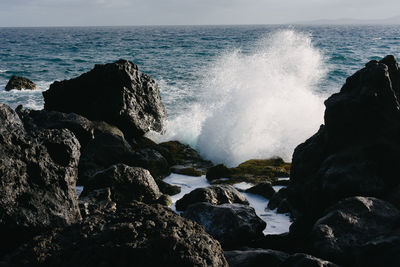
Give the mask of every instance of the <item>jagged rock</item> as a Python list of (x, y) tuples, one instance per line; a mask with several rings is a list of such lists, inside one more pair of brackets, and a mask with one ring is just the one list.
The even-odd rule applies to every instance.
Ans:
[(307, 222), (309, 227), (321, 216), (324, 210), (341, 199), (353, 196), (372, 196), (382, 198), (389, 195), (400, 183), (398, 176), (400, 172), (400, 166), (396, 160), (400, 152), (400, 107), (398, 102), (400, 71), (397, 62), (393, 56), (388, 56), (380, 61), (370, 61), (365, 67), (348, 78), (339, 93), (333, 94), (326, 102), (325, 123), (316, 134), (295, 149), (293, 157), (291, 172), (291, 180), (288, 190), (288, 199), (290, 203)]
[(70, 113), (68, 114), (60, 112), (55, 111), (35, 110), (26, 109), (19, 105), (16, 110), (16, 111), (25, 125), (25, 128), (32, 129), (67, 129), (74, 133), (76, 137), (79, 141), (82, 148), (84, 148), (88, 142), (94, 138), (94, 130), (93, 123), (87, 119), (81, 116), (74, 113)]
[[(181, 143), (177, 141), (170, 141), (168, 142), (160, 143), (156, 149), (166, 158), (168, 162), (171, 167), (179, 170), (182, 169), (190, 169), (190, 168), (194, 169), (197, 174), (201, 173), (205, 173), (207, 168), (209, 168), (214, 165), (209, 161), (203, 159), (196, 150), (193, 149), (189, 146)], [(200, 175), (194, 175), (197, 176), (202, 176)]]
[[(348, 266), (356, 266), (362, 259), (365, 255), (360, 251), (359, 247), (364, 246), (368, 243), (374, 244), (379, 237), (386, 235), (399, 227), (400, 217), (400, 211), (389, 203), (372, 197), (352, 197), (339, 202), (325, 212), (325, 216), (319, 219), (315, 224), (312, 231), (312, 247), (314, 254), (328, 260)], [(398, 243), (395, 250), (400, 251)], [(388, 247), (388, 251), (394, 248)]]
[(80, 154), (80, 146), (78, 141), (69, 130), (56, 130), (26, 131), (17, 113), (6, 105), (0, 103), (0, 231), (0, 235), (4, 238), (0, 244), (0, 255), (24, 241), (28, 240), (42, 231), (55, 227), (61, 227), (78, 222), (81, 218), (75, 188), (77, 173), (77, 167)]
[(161, 131), (166, 117), (166, 112), (161, 100), (158, 86), (154, 80), (149, 76), (139, 71), (137, 66), (131, 62), (124, 60), (119, 60), (115, 62), (102, 65), (98, 64), (90, 71), (74, 79), (54, 82), (47, 91), (43, 92), (44, 100), (44, 108), (47, 110), (54, 110), (68, 113), (73, 112), (95, 121), (104, 121), (116, 126), (127, 136), (142, 135), (151, 129), (157, 131)]
[(160, 205), (151, 206), (141, 203), (133, 203), (114, 212), (89, 216), (84, 222), (65, 229), (55, 231), (36, 237), (33, 241), (17, 250), (4, 259), (3, 263), (10, 266), (101, 266), (227, 266), (220, 244), (205, 232), (204, 228), (193, 222), (183, 218), (168, 208)]
[(79, 174), (78, 185), (85, 185), (88, 179), (96, 173), (116, 164), (121, 163), (131, 166), (135, 166), (135, 155), (131, 147), (123, 137), (112, 134), (101, 134), (88, 143), (82, 153), (79, 164)]
[(266, 227), (266, 223), (256, 215), (254, 208), (247, 205), (237, 204), (224, 204), (216, 206), (206, 202), (191, 204), (182, 215), (182, 216), (198, 223), (203, 226), (209, 234), (219, 241), (224, 248), (230, 248), (247, 244), (256, 239), (263, 237), (263, 231)]
[(232, 186), (228, 185), (214, 185), (204, 188), (198, 188), (185, 195), (180, 199), (176, 203), (176, 209), (179, 211), (184, 211), (190, 205), (196, 203), (202, 202), (206, 202), (210, 203), (214, 205), (218, 205), (228, 203), (235, 203), (249, 205), (247, 199), (236, 189)]
[(268, 199), (270, 199), (275, 193), (275, 191), (272, 186), (269, 182), (262, 182), (246, 190), (247, 193), (250, 193), (260, 195)]
[(163, 194), (166, 194), (172, 196), (180, 193), (181, 192), (181, 188), (178, 186), (169, 184), (160, 179), (155, 178), (155, 180), (160, 190)]
[(105, 188), (95, 189), (88, 192), (83, 196), (81, 195), (79, 198), (79, 206), (82, 217), (85, 218), (96, 213), (112, 212), (116, 210), (116, 203), (111, 200), (111, 192), (109, 187)]
[(32, 90), (36, 90), (37, 88), (36, 84), (27, 78), (18, 76), (12, 76), (8, 82), (5, 88), (6, 91), (9, 91), (13, 89), (19, 90), (26, 89)]
[(134, 156), (134, 162), (135, 166), (139, 166), (149, 170), (153, 177), (157, 178), (161, 178), (161, 179), (167, 176), (171, 173), (167, 160), (157, 151), (153, 149), (147, 148), (146, 148), (135, 151)]
[(111, 194), (111, 200), (117, 203), (129, 203), (135, 201), (139, 201), (147, 203), (153, 203), (162, 195), (158, 187), (152, 176), (150, 175), (149, 171), (142, 168), (132, 167), (122, 164), (116, 164), (105, 170), (98, 172), (93, 176), (89, 178), (80, 197), (84, 197), (93, 190), (104, 188), (110, 188)]

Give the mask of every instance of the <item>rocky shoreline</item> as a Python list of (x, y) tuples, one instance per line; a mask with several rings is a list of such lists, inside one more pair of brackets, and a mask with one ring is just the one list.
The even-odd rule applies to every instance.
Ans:
[[(287, 266), (400, 266), (400, 181), (397, 160), (400, 150), (400, 106), (398, 100), (400, 93), (400, 68), (394, 56), (388, 56), (379, 61), (370, 61), (364, 68), (348, 78), (339, 93), (333, 95), (326, 101), (325, 123), (316, 134), (295, 149), (292, 165), (279, 158), (247, 161), (234, 168), (212, 164), (187, 145), (174, 141), (157, 144), (144, 136), (149, 130), (162, 131), (167, 114), (162, 103), (157, 83), (131, 62), (123, 60), (96, 66), (91, 71), (73, 79), (54, 83), (43, 94), (45, 103), (43, 111), (29, 110), (20, 106), (15, 110), (0, 103), (0, 232), (3, 236), (0, 246), (0, 266)], [(259, 218), (243, 194), (231, 185), (240, 182), (255, 184), (245, 192), (269, 198), (268, 208), (284, 213), (290, 213), (294, 221), (288, 233), (277, 235), (264, 235), (265, 222)], [(162, 180), (172, 172), (193, 176), (205, 175), (212, 185), (194, 190), (175, 202), (181, 216), (170, 209), (171, 197), (182, 190)], [(285, 185), (279, 192), (274, 192), (273, 185)], [(75, 185), (84, 186), (78, 198)], [(277, 178), (290, 176), (289, 182)]]

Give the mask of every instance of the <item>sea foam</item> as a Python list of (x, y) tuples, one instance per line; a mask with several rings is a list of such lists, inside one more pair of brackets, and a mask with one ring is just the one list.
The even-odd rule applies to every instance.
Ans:
[(275, 32), (259, 40), (251, 51), (232, 50), (226, 52), (205, 69), (200, 88), (196, 92), (198, 98), (191, 108), (172, 118), (167, 123), (167, 129), (163, 136), (150, 135), (158, 141), (175, 139), (189, 144), (198, 149), (204, 157), (216, 163), (223, 163), (232, 166), (251, 158), (263, 158), (275, 156), (280, 156), (290, 161), (294, 148), (317, 130), (323, 119), (323, 97), (315, 93), (319, 82), (326, 74), (324, 58), (321, 52), (312, 45), (310, 36), (290, 29)]

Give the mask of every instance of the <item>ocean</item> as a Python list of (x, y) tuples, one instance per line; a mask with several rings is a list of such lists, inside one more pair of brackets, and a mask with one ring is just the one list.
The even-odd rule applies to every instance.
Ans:
[[(134, 61), (141, 71), (150, 75), (158, 82), (168, 114), (168, 119), (164, 134), (149, 133), (149, 137), (157, 141), (178, 140), (195, 148), (207, 159), (232, 166), (251, 158), (261, 158), (280, 156), (290, 162), (294, 148), (313, 134), (323, 122), (324, 100), (331, 94), (339, 91), (346, 78), (372, 59), (379, 59), (388, 54), (400, 57), (400, 26), (324, 26), (253, 25), (249, 26), (153, 26), (105, 27), (0, 28), (0, 101), (14, 108), (20, 104), (33, 109), (43, 108), (42, 91), (47, 89), (53, 81), (73, 78), (93, 68), (94, 64), (111, 62), (121, 58)], [(38, 85), (39, 91), (17, 91), (5, 92), (4, 88), (11, 75), (26, 76)]]

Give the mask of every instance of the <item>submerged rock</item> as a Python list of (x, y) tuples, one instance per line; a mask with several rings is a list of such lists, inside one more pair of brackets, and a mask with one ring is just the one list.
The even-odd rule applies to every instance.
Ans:
[(228, 185), (214, 185), (204, 188), (198, 188), (185, 195), (180, 199), (176, 203), (176, 209), (179, 211), (184, 211), (189, 205), (200, 202), (207, 202), (214, 205), (218, 205), (228, 203), (235, 203), (249, 205), (247, 199), (236, 189), (232, 186)]
[(27, 78), (19, 76), (12, 76), (8, 82), (5, 88), (6, 91), (9, 91), (13, 89), (20, 90), (25, 89), (32, 90), (36, 90), (37, 88), (36, 84)]
[(266, 227), (266, 223), (256, 215), (254, 208), (247, 205), (237, 204), (224, 204), (216, 206), (206, 202), (191, 204), (182, 215), (184, 217), (195, 221), (204, 227), (208, 233), (212, 235), (216, 239), (221, 242), (221, 245), (226, 248), (230, 248), (249, 244), (253, 240), (263, 237), (263, 231)]
[(323, 211), (341, 199), (353, 196), (369, 196), (384, 198), (390, 195), (400, 183), (398, 176), (400, 169), (397, 159), (400, 153), (400, 107), (398, 102), (400, 71), (397, 61), (393, 56), (388, 56), (380, 61), (370, 61), (365, 67), (348, 78), (339, 93), (333, 94), (326, 102), (325, 123), (316, 134), (294, 150), (291, 172), (291, 180), (288, 190), (288, 199), (290, 203), (307, 222), (308, 228), (321, 216)]
[[(367, 266), (359, 264), (367, 254), (364, 255), (362, 247), (373, 246), (376, 241), (380, 239), (379, 237), (389, 234), (395, 229), (399, 229), (400, 217), (400, 211), (389, 203), (375, 198), (367, 197), (353, 197), (344, 200), (335, 205), (325, 212), (325, 216), (319, 219), (315, 224), (312, 231), (312, 249), (315, 254), (323, 258), (348, 266)], [(396, 251), (400, 251), (400, 243), (396, 245)], [(390, 258), (395, 259), (396, 255), (392, 252)], [(400, 260), (396, 262), (400, 265)], [(374, 253), (377, 257), (381, 256)], [(393, 247), (387, 251), (393, 250)]]
[(93, 176), (89, 178), (80, 197), (83, 198), (89, 193), (94, 190), (104, 188), (110, 188), (111, 194), (111, 200), (117, 203), (129, 203), (135, 201), (140, 201), (146, 203), (153, 203), (162, 195), (155, 181), (148, 171), (142, 168), (132, 167), (122, 164), (116, 164), (105, 170), (98, 172)]
[(80, 153), (80, 146), (78, 141), (69, 130), (55, 130), (27, 131), (16, 112), (4, 104), (0, 104), (0, 231), (1, 236), (5, 237), (0, 244), (0, 256), (5, 251), (11, 249), (20, 243), (30, 239), (36, 234), (54, 227), (63, 227), (77, 222), (81, 220), (75, 188), (77, 173), (77, 169)]
[(17, 250), (2, 261), (10, 266), (112, 266), (227, 266), (220, 244), (209, 235), (198, 224), (183, 218), (168, 208), (160, 205), (152, 206), (140, 203), (132, 203), (131, 205), (121, 208), (114, 212), (90, 216), (82, 223), (62, 230), (55, 230), (37, 237), (31, 242)]
[(44, 108), (47, 110), (54, 110), (68, 113), (73, 112), (81, 115), (91, 120), (107, 122), (120, 128), (126, 136), (142, 135), (150, 130), (161, 131), (166, 117), (166, 112), (161, 100), (158, 86), (154, 80), (149, 76), (139, 71), (137, 66), (131, 62), (124, 60), (119, 60), (115, 62), (102, 65), (95, 65), (94, 69), (74, 79), (54, 82), (47, 91), (43, 92), (44, 100)]

